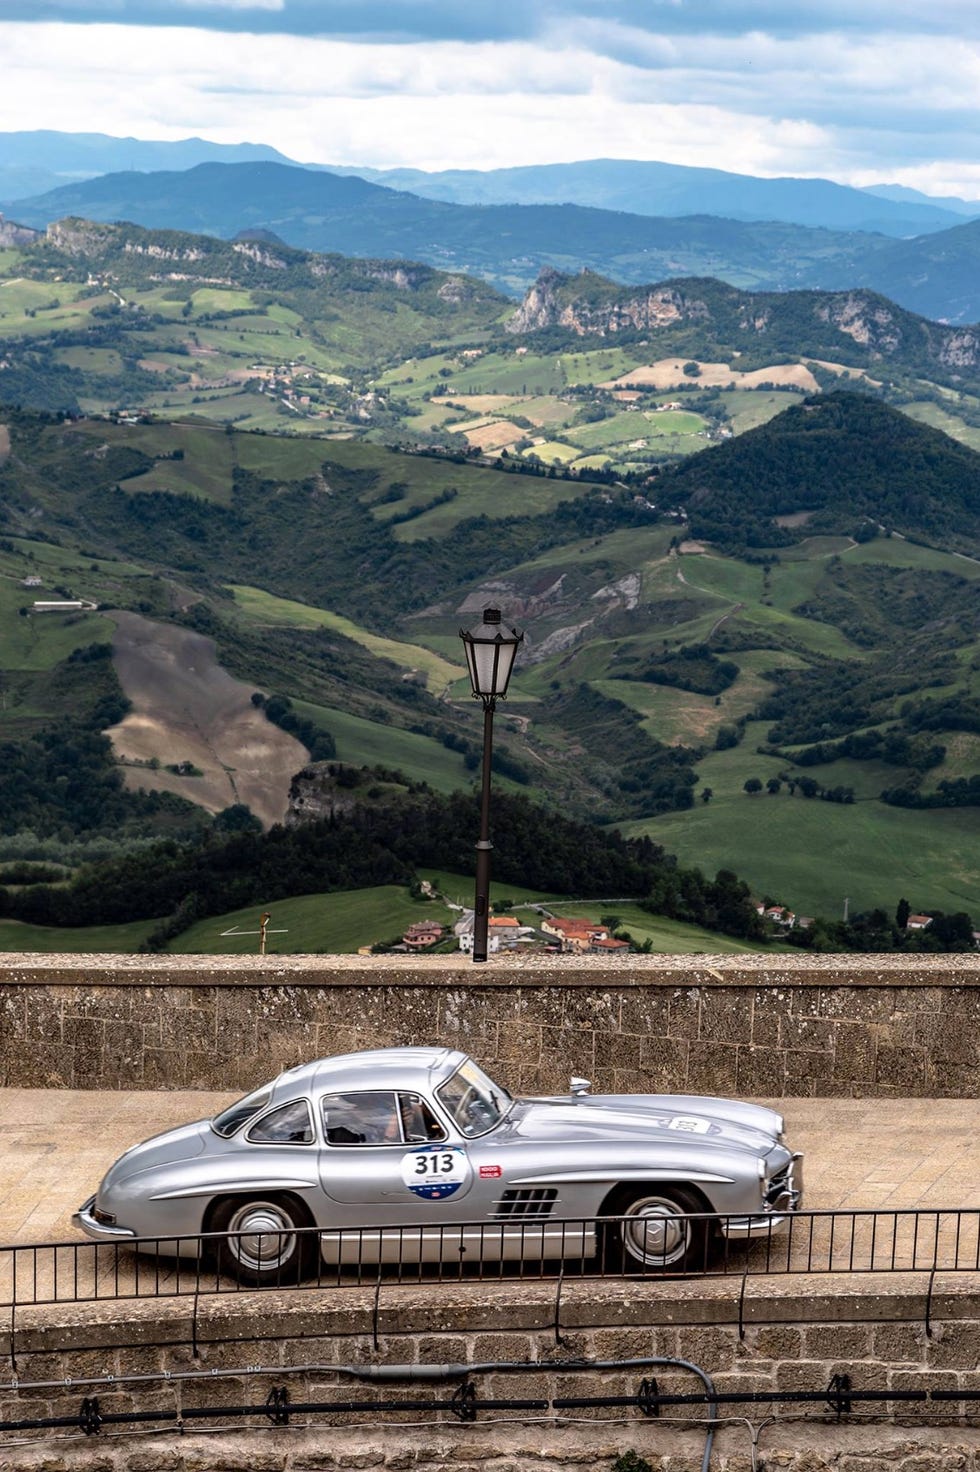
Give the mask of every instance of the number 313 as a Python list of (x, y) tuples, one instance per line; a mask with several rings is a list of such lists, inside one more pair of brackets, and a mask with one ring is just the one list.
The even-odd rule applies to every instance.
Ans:
[(415, 1174), (419, 1175), (452, 1173), (454, 1166), (454, 1157), (453, 1152), (445, 1151), (429, 1154), (420, 1154), (415, 1157)]

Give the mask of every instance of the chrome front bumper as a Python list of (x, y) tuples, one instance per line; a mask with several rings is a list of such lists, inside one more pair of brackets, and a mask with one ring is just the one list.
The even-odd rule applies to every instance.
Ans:
[(71, 1216), (72, 1224), (93, 1240), (105, 1242), (109, 1242), (134, 1239), (138, 1234), (132, 1229), (115, 1225), (109, 1225), (97, 1221), (93, 1214), (96, 1198), (94, 1194)]
[(784, 1225), (789, 1216), (802, 1207), (804, 1190), (803, 1183), (803, 1157), (801, 1153), (795, 1153), (786, 1169), (784, 1178), (776, 1194), (765, 1202), (763, 1214), (723, 1218), (719, 1224), (720, 1234), (727, 1239), (744, 1240), (767, 1237)]

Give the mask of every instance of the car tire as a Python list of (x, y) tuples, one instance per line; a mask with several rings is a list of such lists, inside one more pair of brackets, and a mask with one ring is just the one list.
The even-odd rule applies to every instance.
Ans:
[(607, 1265), (626, 1271), (632, 1270), (674, 1272), (705, 1270), (707, 1266), (709, 1238), (707, 1221), (685, 1221), (687, 1214), (705, 1212), (705, 1202), (693, 1192), (679, 1187), (651, 1185), (650, 1187), (623, 1192), (612, 1200), (607, 1208), (609, 1214), (623, 1219), (612, 1224), (608, 1237)]
[(286, 1286), (296, 1283), (309, 1274), (316, 1255), (315, 1233), (298, 1233), (298, 1229), (313, 1226), (307, 1209), (299, 1202), (287, 1196), (270, 1195), (256, 1198), (228, 1198), (219, 1203), (211, 1215), (209, 1230), (230, 1233), (216, 1242), (219, 1271), (251, 1286)]

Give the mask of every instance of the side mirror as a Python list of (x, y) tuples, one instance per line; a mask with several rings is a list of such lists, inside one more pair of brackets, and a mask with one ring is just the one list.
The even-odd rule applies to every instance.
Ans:
[(572, 1076), (570, 1082), (570, 1094), (575, 1098), (586, 1097), (591, 1086), (591, 1081), (577, 1076)]

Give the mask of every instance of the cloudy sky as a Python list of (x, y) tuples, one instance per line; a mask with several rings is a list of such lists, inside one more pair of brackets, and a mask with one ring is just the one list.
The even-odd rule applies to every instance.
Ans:
[(160, 139), (199, 136), (222, 142), (262, 142), (304, 162), (477, 168), (600, 157), (655, 159), (760, 174), (820, 175), (851, 183), (900, 182), (933, 193), (980, 198), (980, 5), (971, 0), (640, 0), (0, 0), (0, 131), (45, 128)]

